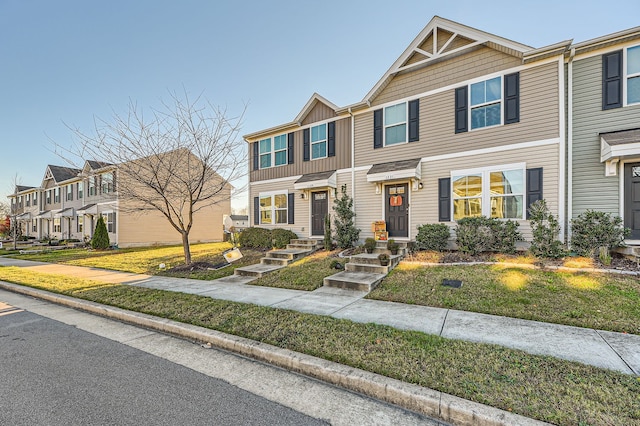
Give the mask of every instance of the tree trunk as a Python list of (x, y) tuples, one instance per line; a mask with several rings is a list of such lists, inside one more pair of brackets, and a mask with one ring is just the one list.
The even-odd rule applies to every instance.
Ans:
[(189, 237), (188, 233), (184, 232), (182, 234), (183, 251), (184, 249), (185, 264), (190, 266), (191, 262), (191, 256), (189, 242)]

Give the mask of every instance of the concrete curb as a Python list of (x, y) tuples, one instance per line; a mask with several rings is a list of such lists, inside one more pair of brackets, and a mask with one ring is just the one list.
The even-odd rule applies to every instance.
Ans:
[(457, 425), (492, 426), (506, 426), (510, 425), (533, 426), (548, 425), (546, 423), (420, 386), (407, 383), (380, 375), (311, 356), (240, 337), (226, 334), (213, 330), (100, 304), (50, 292), (0, 281), (0, 288), (9, 291), (21, 294), (153, 330), (204, 343), (305, 375), (432, 417)]

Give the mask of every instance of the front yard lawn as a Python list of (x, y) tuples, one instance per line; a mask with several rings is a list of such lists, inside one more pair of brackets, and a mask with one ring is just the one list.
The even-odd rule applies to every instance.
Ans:
[(417, 332), (397, 330), (387, 326), (356, 323), (329, 317), (213, 299), (201, 296), (122, 285), (114, 285), (41, 273), (23, 268), (0, 266), (0, 280), (62, 293), (75, 297), (217, 330), (330, 360), (430, 388), (559, 425), (640, 425), (640, 380), (636, 377), (550, 357), (531, 355), (524, 352), (491, 345), (450, 340)]
[[(640, 281), (637, 276), (531, 269), (508, 264), (453, 266), (426, 266), (415, 263), (401, 262), (367, 298), (476, 312), (628, 333), (640, 334)], [(461, 280), (464, 284), (459, 289), (443, 286), (443, 279)]]
[(338, 251), (329, 251), (321, 250), (292, 263), (287, 267), (268, 274), (250, 283), (252, 285), (256, 285), (301, 290), (312, 291), (323, 286), (323, 278), (341, 271), (330, 267), (333, 260), (339, 260), (344, 266), (345, 260), (337, 257)]

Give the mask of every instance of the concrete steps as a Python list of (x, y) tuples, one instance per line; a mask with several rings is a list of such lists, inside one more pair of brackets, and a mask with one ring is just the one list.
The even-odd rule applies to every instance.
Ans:
[[(345, 264), (345, 271), (324, 278), (323, 285), (327, 287), (331, 287), (369, 292), (375, 288), (382, 280), (402, 259), (408, 250), (407, 243), (398, 243), (399, 247), (398, 254), (394, 255), (386, 248), (386, 242), (382, 241), (378, 241), (373, 253), (367, 253), (351, 256), (348, 263)], [(378, 256), (383, 253), (389, 255), (389, 264), (383, 266)]]
[(312, 239), (292, 239), (285, 249), (278, 249), (267, 252), (265, 256), (261, 259), (259, 264), (251, 265), (233, 270), (235, 275), (259, 278), (269, 273), (287, 266), (290, 263), (314, 252), (322, 246), (321, 241)]

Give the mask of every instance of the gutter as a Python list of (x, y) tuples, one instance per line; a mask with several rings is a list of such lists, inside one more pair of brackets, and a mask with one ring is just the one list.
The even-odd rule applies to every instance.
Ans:
[(573, 192), (573, 109), (573, 62), (576, 52), (576, 48), (571, 48), (568, 63), (568, 71), (567, 112), (567, 149), (568, 153), (567, 164), (567, 205), (566, 228), (565, 234), (566, 236), (566, 241), (569, 241), (571, 237), (571, 221), (573, 214), (572, 200)]

